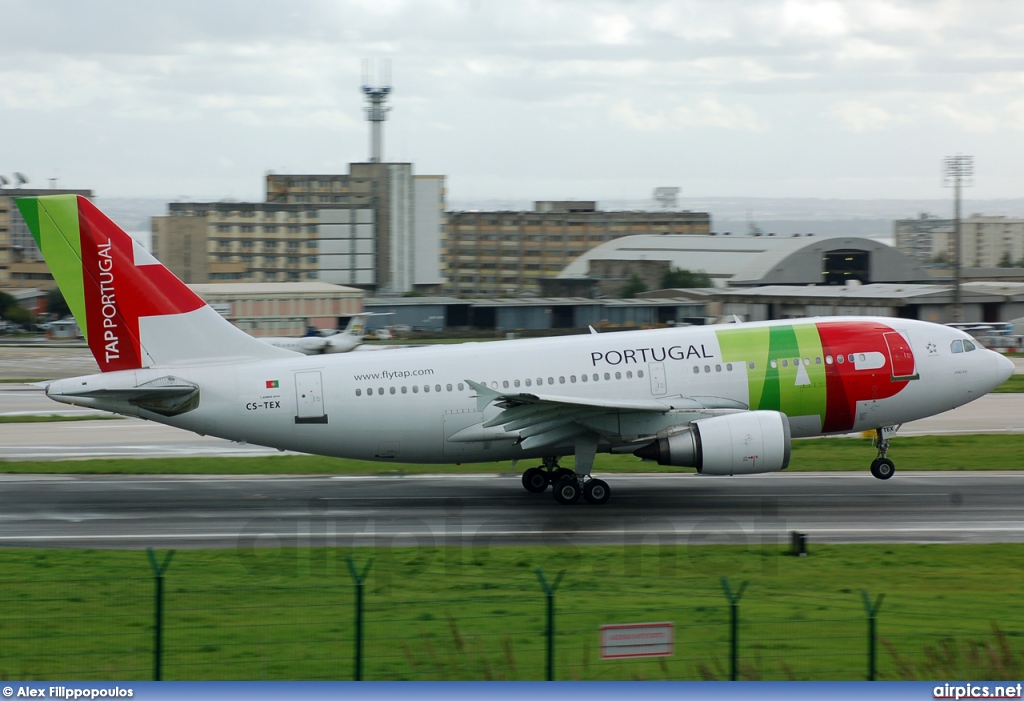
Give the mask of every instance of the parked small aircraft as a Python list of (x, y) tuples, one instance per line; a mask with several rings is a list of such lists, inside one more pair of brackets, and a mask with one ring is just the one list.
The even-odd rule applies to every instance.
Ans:
[(271, 345), (307, 355), (345, 353), (354, 350), (363, 343), (368, 318), (375, 315), (370, 312), (362, 312), (351, 317), (346, 327), (343, 331), (329, 336), (311, 335), (300, 337), (260, 337), (261, 340)]
[[(921, 321), (872, 317), (832, 317), (439, 346), (394, 352), (305, 356), (261, 342), (232, 326), (84, 198), (69, 194), (18, 199), (17, 203), (85, 335), (102, 373), (48, 383), (47, 395), (56, 401), (140, 417), (203, 434), (295, 451), (351, 458), (436, 464), (537, 459), (542, 463), (523, 472), (523, 487), (537, 493), (552, 485), (558, 502), (606, 503), (610, 486), (590, 474), (598, 453), (629, 453), (666, 465), (694, 468), (706, 476), (782, 471), (789, 463), (792, 438), (873, 430), (878, 450), (870, 471), (881, 480), (892, 477), (895, 464), (886, 456), (890, 439), (901, 424), (962, 406), (1002, 384), (1015, 370), (1009, 359), (981, 347), (961, 330)], [(559, 467), (560, 456), (575, 455), (575, 470)]]

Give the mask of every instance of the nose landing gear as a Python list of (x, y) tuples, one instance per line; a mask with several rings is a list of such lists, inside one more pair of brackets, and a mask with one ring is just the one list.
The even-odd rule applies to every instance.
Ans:
[(876, 479), (886, 480), (892, 477), (895, 472), (895, 466), (892, 460), (886, 457), (889, 445), (889, 434), (894, 434), (896, 429), (889, 427), (876, 429), (876, 435), (875, 442), (878, 452), (878, 457), (872, 461), (870, 468), (872, 474)]

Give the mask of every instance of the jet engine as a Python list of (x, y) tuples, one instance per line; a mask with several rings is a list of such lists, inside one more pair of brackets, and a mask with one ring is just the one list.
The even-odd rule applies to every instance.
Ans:
[(750, 411), (717, 416), (694, 421), (684, 427), (660, 432), (654, 442), (634, 452), (638, 457), (655, 461), (662, 465), (695, 467), (699, 473), (709, 475), (753, 474), (784, 470), (788, 465), (790, 458), (791, 436), (789, 421), (785, 414), (774, 411)]

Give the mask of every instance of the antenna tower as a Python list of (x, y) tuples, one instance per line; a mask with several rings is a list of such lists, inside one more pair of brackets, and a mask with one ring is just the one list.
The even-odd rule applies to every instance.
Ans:
[(944, 186), (954, 188), (954, 226), (953, 239), (955, 274), (954, 309), (954, 322), (963, 322), (962, 288), (962, 264), (961, 219), (961, 188), (973, 185), (973, 156), (957, 154), (944, 159)]
[[(369, 104), (366, 108), (367, 118), (371, 126), (371, 150), (370, 161), (374, 163), (382, 163), (383, 141), (383, 123), (390, 108), (386, 107), (385, 103), (392, 90), (391, 83), (391, 64), (390, 59), (383, 59), (383, 67), (378, 63), (376, 67), (375, 75), (371, 76), (371, 63), (370, 59), (363, 59), (363, 72), (362, 90)], [(380, 85), (371, 85), (371, 79), (375, 79)]]

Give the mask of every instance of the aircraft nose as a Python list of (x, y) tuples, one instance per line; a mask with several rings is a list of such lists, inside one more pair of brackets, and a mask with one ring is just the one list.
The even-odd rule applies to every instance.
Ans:
[(1016, 367), (1012, 360), (1002, 355), (997, 353), (996, 364), (996, 374), (999, 385), (1007, 381), (1015, 372)]

